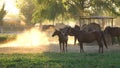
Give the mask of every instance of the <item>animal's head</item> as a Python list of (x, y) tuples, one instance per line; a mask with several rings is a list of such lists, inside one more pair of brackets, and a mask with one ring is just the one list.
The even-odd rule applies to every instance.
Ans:
[(68, 35), (69, 34), (65, 31), (59, 30), (55, 30), (53, 34), (52, 33), (52, 37), (56, 36), (56, 35), (60, 37), (67, 37)]
[(75, 25), (74, 29), (75, 27), (75, 29), (80, 30), (80, 26), (76, 25)]
[(70, 35), (74, 35), (75, 34), (77, 29), (70, 27), (68, 29), (68, 34)]
[(52, 37), (54, 37), (54, 36), (59, 34), (61, 32), (59, 30), (55, 29), (54, 34), (53, 32)]
[(111, 27), (109, 26), (107, 26), (104, 31), (105, 34), (109, 34), (109, 33), (111, 29)]

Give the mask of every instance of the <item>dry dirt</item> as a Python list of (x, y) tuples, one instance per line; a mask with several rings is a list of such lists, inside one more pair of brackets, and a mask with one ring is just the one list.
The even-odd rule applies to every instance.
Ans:
[[(50, 37), (49, 41), (52, 42), (48, 45), (42, 45), (35, 47), (29, 47), (31, 46), (27, 47), (0, 47), (0, 53), (36, 53), (51, 52), (58, 52), (59, 54), (60, 51), (58, 43), (57, 37), (52, 38), (51, 36), (53, 32), (53, 30), (49, 30), (51, 31), (48, 31), (48, 36)], [(98, 53), (98, 50), (99, 48), (97, 44), (84, 44), (84, 47), (85, 53)], [(73, 43), (74, 38), (73, 37), (68, 39), (71, 39), (69, 40), (68, 41), (69, 44), (68, 45), (68, 52), (80, 53), (80, 47), (77, 45), (74, 46)], [(116, 51), (120, 51), (120, 45), (117, 44), (111, 45), (108, 44), (108, 48), (107, 50), (104, 46), (104, 52)]]
[[(0, 47), (0, 53), (37, 53), (50, 52), (59, 52), (59, 45), (57, 44), (53, 44), (49, 45), (44, 45), (37, 47)], [(97, 54), (98, 50), (98, 46), (96, 45), (88, 46), (90, 45), (84, 45), (85, 54), (86, 53), (95, 53), (96, 52)], [(109, 47), (107, 50), (104, 46), (104, 52), (116, 51), (120, 51), (120, 46), (117, 44), (109, 46)], [(79, 53), (80, 50), (78, 45), (74, 46), (75, 45), (69, 45), (68, 48), (68, 52)]]

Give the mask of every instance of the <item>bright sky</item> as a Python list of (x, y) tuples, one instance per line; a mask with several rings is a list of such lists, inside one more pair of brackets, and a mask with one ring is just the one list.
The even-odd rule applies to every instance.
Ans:
[(19, 10), (16, 6), (15, 4), (16, 0), (0, 0), (0, 3), (2, 3), (0, 6), (4, 3), (5, 3), (5, 10), (7, 10), (9, 16), (10, 15), (18, 15), (19, 14)]

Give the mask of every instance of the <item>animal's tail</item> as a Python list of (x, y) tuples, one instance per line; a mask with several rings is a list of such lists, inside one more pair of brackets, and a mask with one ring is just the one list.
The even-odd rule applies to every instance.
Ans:
[(108, 48), (107, 44), (106, 43), (105, 37), (102, 31), (101, 32), (103, 41), (106, 48)]

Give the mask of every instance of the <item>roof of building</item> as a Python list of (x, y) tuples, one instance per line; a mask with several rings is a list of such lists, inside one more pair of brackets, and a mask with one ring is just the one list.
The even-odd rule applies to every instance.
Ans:
[(80, 16), (80, 19), (114, 19), (116, 17), (108, 16), (110, 17), (106, 16), (87, 16), (89, 17), (85, 16)]

